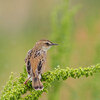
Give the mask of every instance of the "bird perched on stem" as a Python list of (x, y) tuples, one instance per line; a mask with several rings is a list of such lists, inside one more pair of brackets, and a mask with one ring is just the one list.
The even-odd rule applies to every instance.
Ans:
[(35, 46), (30, 50), (29, 50), (25, 59), (26, 67), (28, 73), (28, 77), (26, 81), (24, 83), (25, 85), (30, 78), (32, 79), (32, 87), (36, 90), (42, 90), (43, 89), (43, 85), (41, 81), (41, 75), (43, 71), (45, 65), (47, 53), (48, 49), (52, 46), (56, 45), (58, 44), (53, 43), (48, 40), (41, 40), (37, 42), (36, 42)]

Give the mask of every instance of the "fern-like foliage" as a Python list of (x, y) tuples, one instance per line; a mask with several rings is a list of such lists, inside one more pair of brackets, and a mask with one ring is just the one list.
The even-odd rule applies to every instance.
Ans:
[(37, 91), (32, 88), (31, 81), (28, 82), (27, 85), (25, 85), (23, 84), (27, 76), (27, 73), (25, 68), (24, 67), (24, 72), (19, 74), (21, 75), (20, 76), (16, 78), (14, 78), (13, 73), (11, 75), (9, 80), (4, 88), (4, 91), (3, 89), (2, 94), (0, 100), (38, 100), (38, 99), (41, 95), (44, 92), (48, 92), (48, 87), (50, 87), (52, 82), (56, 81), (57, 80), (65, 80), (70, 77), (75, 78), (73, 79), (79, 78), (83, 76), (87, 76), (85, 77), (91, 76), (95, 73), (100, 72), (100, 64), (98, 64), (96, 65), (84, 68), (75, 68), (75, 69), (67, 67), (68, 68), (62, 69), (58, 66), (55, 70), (51, 71), (49, 71), (43, 74), (42, 77), (42, 81), (44, 81), (44, 89), (41, 91), (37, 90), (39, 91)]

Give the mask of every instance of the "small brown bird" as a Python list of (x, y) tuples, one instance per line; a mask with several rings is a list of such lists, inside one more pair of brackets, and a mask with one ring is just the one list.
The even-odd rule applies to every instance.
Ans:
[(26, 67), (28, 74), (28, 79), (23, 83), (26, 84), (29, 79), (32, 78), (32, 86), (35, 90), (39, 90), (37, 89), (42, 90), (43, 89), (43, 85), (40, 80), (41, 79), (41, 75), (43, 71), (45, 65), (47, 53), (47, 51), (51, 46), (56, 45), (58, 45), (51, 42), (48, 40), (41, 40), (37, 42), (36, 42), (35, 46), (30, 50), (29, 50), (25, 59)]

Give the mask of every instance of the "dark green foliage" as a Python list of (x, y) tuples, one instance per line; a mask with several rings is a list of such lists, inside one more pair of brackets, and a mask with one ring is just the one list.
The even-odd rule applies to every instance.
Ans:
[[(15, 79), (14, 80), (13, 73), (11, 75), (9, 80), (4, 88), (4, 90), (2, 92), (1, 98), (0, 100), (38, 100), (38, 99), (41, 95), (44, 92), (48, 92), (48, 87), (50, 87), (52, 82), (56, 81), (57, 80), (65, 80), (70, 77), (74, 78), (74, 79), (84, 76), (89, 77), (87, 76), (91, 76), (95, 73), (100, 72), (100, 64), (97, 64), (97, 65), (85, 68), (78, 68), (72, 69), (74, 68), (68, 68), (68, 67), (64, 69), (62, 69), (59, 67), (58, 67), (53, 71), (49, 71), (43, 74), (42, 77), (42, 81), (46, 81), (44, 83), (44, 89), (41, 91), (36, 91), (33, 89), (30, 80), (27, 85), (27, 86), (23, 84), (27, 76), (26, 69), (24, 69), (24, 72), (20, 74), (20, 76)], [(31, 93), (24, 95), (26, 96), (21, 96), (27, 92), (28, 90)]]

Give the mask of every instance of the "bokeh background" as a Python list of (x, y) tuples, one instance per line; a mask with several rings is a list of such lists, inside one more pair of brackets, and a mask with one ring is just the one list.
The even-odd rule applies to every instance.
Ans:
[[(59, 46), (51, 48), (48, 52), (48, 59), (45, 72), (50, 69), (54, 69), (58, 64), (62, 68), (69, 66), (74, 68), (83, 66), (84, 67), (85, 67), (99, 63), (100, 63), (100, 0), (48, 0), (15, 0), (17, 1), (12, 0), (8, 1), (2, 0), (0, 0), (0, 91), (1, 91), (8, 80), (11, 72), (17, 73), (17, 74), (23, 71), (24, 61), (24, 59), (28, 50), (32, 48), (34, 46), (35, 42), (41, 39), (47, 39), (59, 44)], [(65, 81), (54, 82), (49, 90), (49, 94), (43, 94), (41, 98), (38, 100), (100, 100), (100, 73), (96, 74), (92, 77), (87, 78), (83, 77), (79, 79), (68, 79)]]

